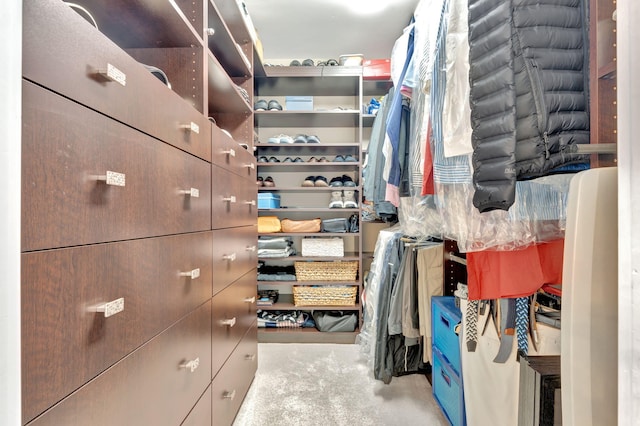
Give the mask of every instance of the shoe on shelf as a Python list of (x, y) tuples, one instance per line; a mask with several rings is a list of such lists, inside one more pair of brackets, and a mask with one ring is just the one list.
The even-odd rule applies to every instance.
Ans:
[(314, 156), (313, 156), (309, 158), (308, 162), (318, 162), (318, 158), (317, 158)]
[(355, 182), (353, 181), (351, 177), (347, 175), (343, 175), (341, 179), (344, 187), (355, 187), (357, 186)]
[(269, 137), (267, 142), (270, 143), (275, 144), (279, 144), (280, 142), (280, 138), (285, 135), (274, 135), (276, 136)]
[(331, 179), (329, 185), (331, 187), (340, 187), (344, 186), (342, 177), (335, 177)]
[(261, 163), (265, 163), (269, 162), (268, 158), (265, 156), (261, 156), (258, 158), (258, 162)]
[(344, 156), (340, 155), (336, 155), (332, 161), (335, 162), (344, 162), (345, 160)]
[(302, 61), (302, 66), (313, 66), (315, 65), (313, 60), (311, 59), (306, 59)]
[(287, 157), (283, 160), (281, 161), (284, 163), (291, 162), (295, 161), (290, 157)]
[(329, 186), (327, 180), (324, 176), (318, 176), (315, 178), (314, 185), (314, 186), (319, 187), (327, 187)]
[(343, 193), (343, 200), (344, 208), (357, 208), (358, 206), (357, 202), (355, 198), (355, 191), (353, 190), (344, 190)]
[(275, 183), (272, 177), (271, 176), (267, 176), (264, 180), (264, 186), (267, 187), (275, 187)]
[(313, 135), (308, 135), (310, 136), (306, 136), (306, 142), (309, 143), (320, 143), (320, 139), (317, 136)]
[(295, 157), (297, 158), (293, 159), (294, 164), (295, 163), (300, 163), (305, 161), (300, 157)]
[(264, 181), (263, 177), (259, 176), (257, 178), (257, 182), (256, 182), (259, 187), (264, 187)]
[(342, 195), (342, 191), (332, 191), (331, 193), (331, 197), (329, 205), (329, 208), (344, 208), (344, 204)]
[(351, 155), (348, 155), (344, 156), (344, 161), (347, 162), (357, 162), (358, 160), (354, 157)]
[(294, 143), (307, 143), (307, 136), (303, 134), (299, 134), (294, 137)]
[(290, 66), (301, 66), (301, 64), (299, 60), (292, 60), (289, 65)]
[(279, 163), (280, 161), (279, 159), (273, 156), (271, 156), (270, 158), (269, 156), (268, 162), (271, 163)]
[(290, 144), (294, 143), (293, 139), (291, 136), (287, 135), (280, 135), (280, 143), (283, 144)]
[(266, 100), (258, 100), (254, 105), (254, 110), (257, 111), (266, 111), (268, 108), (268, 104)]
[(279, 103), (278, 101), (274, 100), (270, 100), (268, 103), (268, 107), (269, 111), (282, 111), (283, 109), (283, 108)]
[(314, 176), (309, 176), (307, 177), (306, 177), (302, 184), (303, 187), (312, 187), (315, 185), (315, 181), (316, 177)]
[(327, 162), (329, 161), (325, 158), (327, 157), (322, 156), (324, 157), (320, 157), (318, 160), (318, 162)]

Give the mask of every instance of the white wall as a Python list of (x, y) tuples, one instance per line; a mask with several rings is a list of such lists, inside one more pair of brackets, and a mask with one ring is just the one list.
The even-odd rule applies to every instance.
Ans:
[(617, 18), (618, 119), (619, 211), (619, 330), (618, 340), (619, 350), (618, 390), (619, 400), (619, 425), (637, 425), (640, 417), (640, 362), (640, 289), (640, 192), (640, 146), (637, 139), (640, 134), (640, 83), (638, 77), (640, 66), (639, 44), (640, 40), (640, 2), (636, 0), (619, 0)]
[(0, 363), (0, 424), (5, 425), (19, 425), (21, 421), (20, 360), (20, 178), (21, 92), (22, 1), (18, 0), (3, 0), (0, 22), (0, 57), (3, 63), (0, 67), (0, 169), (2, 178), (0, 184)]

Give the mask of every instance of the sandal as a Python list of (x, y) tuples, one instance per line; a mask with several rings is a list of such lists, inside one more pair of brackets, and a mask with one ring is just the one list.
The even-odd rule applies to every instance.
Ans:
[(264, 187), (275, 187), (275, 183), (272, 177), (270, 176), (269, 176), (264, 179)]

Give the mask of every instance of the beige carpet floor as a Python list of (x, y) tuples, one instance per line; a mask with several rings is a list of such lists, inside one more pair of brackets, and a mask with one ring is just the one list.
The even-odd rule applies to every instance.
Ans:
[(233, 426), (343, 426), (444, 426), (448, 425), (432, 395), (432, 389), (426, 377), (419, 374), (395, 377), (388, 386), (374, 379), (371, 371), (361, 354), (359, 345), (323, 344), (289, 344), (259, 343), (258, 348), (258, 371)]

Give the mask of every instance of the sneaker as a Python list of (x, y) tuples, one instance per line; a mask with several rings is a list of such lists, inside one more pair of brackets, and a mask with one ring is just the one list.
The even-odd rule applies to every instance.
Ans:
[(343, 200), (344, 198), (343, 207), (346, 208), (357, 208), (358, 206), (357, 202), (355, 198), (355, 191), (351, 190), (347, 190), (343, 191)]
[(313, 60), (311, 59), (306, 59), (302, 61), (302, 66), (313, 66), (315, 65)]
[(343, 198), (342, 195), (342, 191), (332, 191), (331, 193), (331, 197), (329, 205), (329, 208), (344, 208)]
[(280, 143), (283, 144), (293, 144), (294, 142), (292, 137), (287, 135), (281, 135), (280, 139)]
[(271, 176), (267, 176), (264, 180), (264, 186), (267, 187), (275, 187), (275, 183), (272, 177)]
[(327, 180), (324, 176), (317, 176), (314, 182), (314, 186), (319, 187), (327, 187), (329, 186)]
[(314, 186), (316, 177), (314, 176), (310, 176), (306, 177), (302, 184), (303, 187), (312, 187)]
[(332, 161), (335, 162), (344, 162), (345, 160), (344, 156), (340, 155), (336, 155)]
[(330, 187), (342, 187), (343, 185), (343, 181), (342, 177), (336, 177), (332, 178), (329, 184)]
[(289, 65), (290, 66), (301, 66), (301, 64), (299, 60), (292, 60)]
[(268, 103), (268, 107), (269, 111), (282, 111), (283, 109), (279, 102), (275, 100), (270, 100)]
[(307, 136), (303, 134), (299, 134), (294, 137), (294, 143), (307, 143)]
[(274, 135), (276, 136), (269, 137), (267, 142), (270, 143), (275, 144), (279, 144), (280, 142), (280, 138), (285, 135)]
[(342, 161), (349, 162), (357, 162), (358, 160), (354, 157), (350, 155), (346, 155), (345, 157), (344, 155), (344, 160)]
[(268, 104), (266, 100), (258, 100), (254, 105), (254, 110), (257, 111), (266, 111), (268, 108)]
[(341, 179), (344, 187), (355, 187), (357, 186), (355, 182), (353, 181), (351, 177), (347, 175), (343, 175)]
[(320, 139), (316, 136), (314, 135), (310, 135), (306, 137), (306, 142), (309, 143), (320, 143)]

